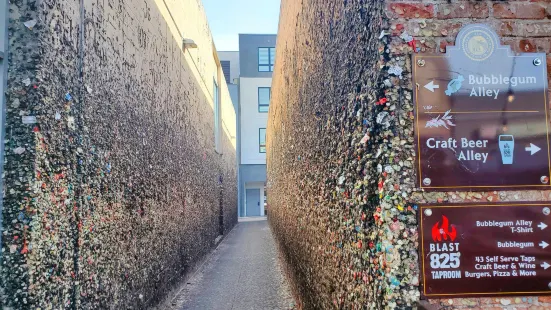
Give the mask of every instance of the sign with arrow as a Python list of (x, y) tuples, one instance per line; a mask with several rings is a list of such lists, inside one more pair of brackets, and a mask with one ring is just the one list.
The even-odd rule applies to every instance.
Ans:
[(457, 36), (455, 46), (448, 46), (446, 54), (432, 55), (419, 53), (413, 55), (413, 72), (416, 146), (417, 164), (417, 186), (427, 191), (443, 191), (450, 190), (473, 191), (527, 189), (551, 189), (551, 158), (550, 151), (548, 101), (547, 56), (543, 53), (530, 53), (514, 55), (509, 46), (501, 46), (499, 38), (493, 30), (482, 24), (472, 24), (464, 27)]
[(430, 81), (429, 83), (424, 86), (427, 89), (432, 92), (434, 92), (436, 88), (437, 90), (439, 87), (439, 85), (434, 84), (434, 81)]
[(487, 203), (473, 204), (423, 205), (419, 206), (420, 239), (421, 243), (419, 257), (423, 277), (420, 286), (422, 295), (428, 298), (469, 297), (519, 295), (551, 295), (551, 235), (545, 230), (551, 221), (550, 207), (551, 202), (527, 203)]
[(525, 148), (526, 151), (530, 152), (530, 155), (534, 155), (535, 154), (542, 149), (532, 143), (530, 143), (530, 146)]

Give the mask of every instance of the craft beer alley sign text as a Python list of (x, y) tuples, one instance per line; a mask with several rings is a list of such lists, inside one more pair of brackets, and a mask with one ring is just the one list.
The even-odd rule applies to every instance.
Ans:
[(475, 24), (464, 27), (458, 35), (455, 47), (448, 47), (445, 55), (413, 54), (413, 65), (414, 94), (415, 100), (418, 186), (426, 190), (440, 191), (447, 190), (489, 190), (493, 189), (550, 188), (549, 132), (546, 61), (545, 54), (534, 53), (514, 55), (508, 46), (501, 46), (496, 33), (485, 25)]

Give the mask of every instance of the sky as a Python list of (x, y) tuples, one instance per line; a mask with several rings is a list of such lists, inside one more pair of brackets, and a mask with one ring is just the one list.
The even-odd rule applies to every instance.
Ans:
[(217, 51), (238, 51), (238, 34), (242, 33), (245, 34), (276, 34), (278, 29), (278, 25), (280, 4), (280, 0), (203, 0), (203, 5), (207, 15), (210, 29), (214, 38)]

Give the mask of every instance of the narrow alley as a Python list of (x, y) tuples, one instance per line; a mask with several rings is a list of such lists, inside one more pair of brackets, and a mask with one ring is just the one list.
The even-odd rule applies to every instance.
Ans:
[(294, 303), (287, 281), (283, 274), (276, 247), (268, 222), (264, 216), (260, 218), (243, 218), (206, 260), (190, 278), (170, 302), (170, 307), (175, 310), (214, 309), (293, 309)]
[(0, 0), (0, 181), (0, 310), (54, 309), (65, 310), (532, 310), (551, 310), (551, 0), (62, 0)]

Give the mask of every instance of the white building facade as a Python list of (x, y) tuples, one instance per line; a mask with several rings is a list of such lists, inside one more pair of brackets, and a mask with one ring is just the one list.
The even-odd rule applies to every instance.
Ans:
[(238, 127), (237, 132), (238, 182), (238, 213), (239, 217), (250, 217), (266, 215), (265, 203), (267, 195), (265, 188), (266, 182), (266, 131), (271, 92), (272, 73), (275, 61), (276, 34), (239, 34), (239, 52), (233, 51), (226, 51), (218, 52), (219, 57), (233, 102), (238, 102), (236, 109)]
[(266, 214), (265, 204), (267, 193), (265, 189), (266, 181), (266, 131), (271, 92), (272, 73), (274, 68), (275, 56), (276, 35), (246, 34), (239, 34), (239, 41), (240, 74), (239, 83), (239, 110), (238, 119), (240, 138), (238, 145), (240, 149), (239, 182), (239, 217), (262, 216)]

